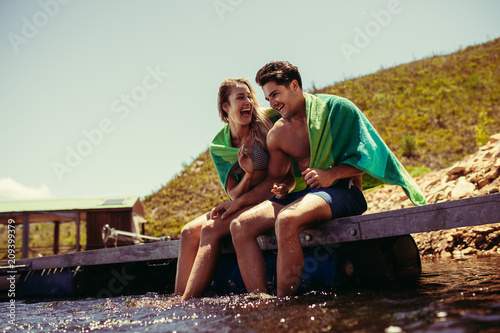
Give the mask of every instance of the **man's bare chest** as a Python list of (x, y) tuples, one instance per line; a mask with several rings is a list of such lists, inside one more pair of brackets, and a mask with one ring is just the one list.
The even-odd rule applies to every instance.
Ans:
[(289, 155), (297, 161), (301, 169), (309, 167), (310, 153), (310, 147), (308, 130), (307, 126), (298, 126), (290, 127), (287, 132), (285, 137), (282, 138), (282, 145), (283, 151)]

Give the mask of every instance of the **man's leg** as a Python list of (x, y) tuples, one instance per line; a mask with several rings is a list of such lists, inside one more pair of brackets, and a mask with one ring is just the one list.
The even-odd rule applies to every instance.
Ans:
[(220, 249), (220, 240), (230, 233), (229, 228), (230, 222), (241, 213), (252, 207), (246, 207), (223, 220), (219, 218), (214, 219), (210, 219), (204, 223), (201, 229), (199, 246), (197, 252), (182, 299), (185, 300), (194, 297), (198, 297), (202, 295), (212, 280), (217, 270), (219, 261)]
[(230, 228), (234, 246), (237, 256), (240, 272), (248, 292), (267, 292), (266, 273), (266, 267), (263, 255), (256, 238), (274, 227), (275, 220), (278, 213), (284, 206), (267, 200), (262, 203), (247, 211), (232, 221)]
[(301, 277), (304, 267), (304, 256), (299, 237), (299, 233), (309, 226), (332, 218), (332, 212), (328, 203), (322, 198), (316, 195), (308, 194), (283, 208), (278, 215), (275, 226), (278, 245), (277, 268), (277, 293), (278, 297), (291, 295), (295, 293), (300, 283)]
[(178, 259), (174, 294), (181, 295), (184, 293), (188, 279), (192, 269), (197, 253), (200, 241), (200, 234), (202, 226), (209, 220), (209, 213), (207, 213), (186, 224), (181, 230), (180, 239), (180, 247)]

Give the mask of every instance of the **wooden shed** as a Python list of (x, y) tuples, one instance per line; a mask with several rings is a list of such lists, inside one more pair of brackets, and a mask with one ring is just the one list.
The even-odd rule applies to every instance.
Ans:
[(73, 222), (75, 226), (76, 251), (81, 251), (80, 236), (80, 221), (85, 220), (87, 224), (87, 240), (85, 250), (103, 248), (102, 231), (103, 226), (107, 224), (113, 228), (121, 230), (139, 233), (144, 233), (144, 209), (139, 197), (115, 197), (111, 198), (94, 198), (26, 201), (0, 201), (0, 224), (8, 224), (10, 219), (15, 221), (15, 225), (23, 225), (22, 232), (22, 258), (29, 258), (29, 225), (33, 223), (54, 222), (54, 253), (57, 254), (59, 241), (59, 224)]

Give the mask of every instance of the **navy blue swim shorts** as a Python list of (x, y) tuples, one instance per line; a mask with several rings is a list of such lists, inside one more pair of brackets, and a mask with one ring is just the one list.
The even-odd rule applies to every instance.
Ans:
[(314, 189), (309, 187), (303, 190), (289, 194), (285, 199), (278, 199), (275, 197), (268, 200), (286, 206), (307, 194), (311, 194), (319, 196), (325, 200), (331, 208), (332, 214), (332, 219), (357, 215), (360, 215), (367, 210), (367, 204), (363, 193), (348, 179), (344, 179), (336, 182), (335, 184), (328, 188), (322, 188)]

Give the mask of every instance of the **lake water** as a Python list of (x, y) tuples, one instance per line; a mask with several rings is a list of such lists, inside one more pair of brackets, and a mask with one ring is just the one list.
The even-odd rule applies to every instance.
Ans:
[(422, 259), (422, 273), (417, 283), (386, 287), (340, 288), (330, 292), (314, 292), (290, 298), (265, 297), (256, 295), (236, 295), (201, 298), (181, 303), (177, 297), (152, 293), (141, 296), (126, 296), (104, 299), (92, 298), (73, 300), (28, 302), (17, 300), (15, 312), (15, 325), (8, 324), (8, 303), (1, 303), (0, 314), (1, 318), (0, 331), (49, 332), (217, 332), (274, 332), (281, 331), (306, 332), (500, 332), (500, 256), (454, 259)]

